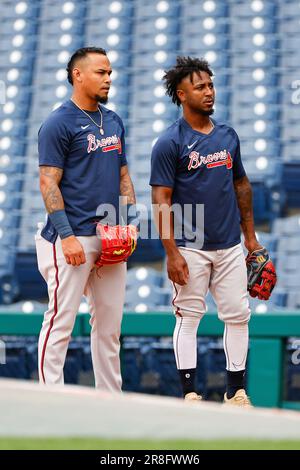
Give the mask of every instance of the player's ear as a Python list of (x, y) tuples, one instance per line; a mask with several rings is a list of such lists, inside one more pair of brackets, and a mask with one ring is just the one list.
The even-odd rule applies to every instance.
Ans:
[(72, 75), (73, 73), (73, 84), (76, 81), (81, 83), (82, 81), (82, 76), (81, 72), (78, 67), (77, 69), (76, 66), (73, 70)]
[(176, 92), (178, 97), (181, 102), (181, 103), (185, 102), (186, 98), (185, 100), (185, 92), (181, 89), (177, 89), (177, 91)]

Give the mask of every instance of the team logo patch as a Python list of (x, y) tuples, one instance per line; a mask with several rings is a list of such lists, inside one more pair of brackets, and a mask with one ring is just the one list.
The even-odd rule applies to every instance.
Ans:
[(192, 151), (189, 155), (190, 162), (189, 160), (188, 170), (196, 169), (202, 166), (206, 166), (209, 169), (221, 166), (226, 166), (229, 171), (232, 167), (232, 158), (230, 152), (225, 149), (224, 150), (210, 154), (206, 156), (200, 156), (198, 152)]
[(122, 152), (122, 147), (121, 140), (116, 134), (112, 136), (100, 139), (97, 139), (95, 135), (93, 134), (88, 134), (87, 138), (88, 142), (87, 152), (89, 153), (98, 149), (99, 148), (101, 148), (103, 152), (107, 152), (115, 150), (117, 150), (120, 155)]

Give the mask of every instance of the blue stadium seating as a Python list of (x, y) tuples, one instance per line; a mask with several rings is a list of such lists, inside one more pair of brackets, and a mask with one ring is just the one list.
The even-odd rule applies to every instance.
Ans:
[(300, 355), (300, 338), (290, 338), (288, 342), (284, 366), (285, 376), (284, 384), (285, 384), (283, 392), (285, 400), (290, 401), (294, 401), (299, 402), (300, 398), (300, 365), (299, 361)]
[[(176, 368), (172, 342), (172, 338), (132, 337), (125, 337), (122, 342), (122, 366), (123, 390), (135, 392), (181, 397), (182, 393), (178, 372)], [(225, 388), (225, 356), (223, 351), (222, 340), (202, 337), (198, 339), (197, 372), (197, 390), (205, 399), (222, 401)], [(0, 366), (0, 377), (30, 380), (37, 380), (37, 337), (2, 337), (6, 347), (6, 364)], [(76, 338), (71, 341), (64, 370), (65, 382), (74, 384), (93, 385), (94, 381), (92, 368), (89, 338)], [(295, 358), (299, 358), (299, 338), (290, 338), (287, 345), (285, 360), (285, 386), (283, 392), (283, 399), (290, 401), (300, 401), (300, 368)]]
[(15, 20), (18, 18), (23, 18), (27, 20), (38, 17), (41, 1), (37, 0), (34, 2), (18, 2), (16, 5), (16, 2), (10, 1), (5, 2), (1, 10), (1, 19), (6, 20), (11, 19)]
[(148, 17), (141, 17), (135, 25), (135, 34), (139, 37), (152, 34), (152, 36), (156, 28), (157, 33), (161, 33), (171, 35), (177, 35), (180, 30), (180, 25), (176, 17), (172, 18), (163, 16), (163, 17), (158, 16), (158, 17), (154, 16), (150, 18)]
[(147, 310), (154, 309), (154, 310), (158, 307), (166, 307), (169, 311), (170, 305), (170, 289), (162, 289), (158, 288), (154, 285), (148, 284), (146, 281), (144, 284), (131, 286), (126, 292), (125, 305), (126, 310), (134, 310), (139, 311), (141, 307)]
[[(123, 366), (122, 370), (124, 390), (138, 392), (180, 397), (182, 394), (178, 372), (176, 368), (172, 342), (171, 338), (130, 338), (124, 338), (123, 345)], [(205, 399), (215, 399), (222, 402), (225, 386), (225, 356), (223, 351), (222, 342), (209, 339), (210, 338), (202, 338), (198, 340), (198, 350), (197, 361), (198, 365), (197, 376), (197, 391), (203, 395)]]
[(56, 19), (61, 20), (65, 14), (68, 18), (77, 19), (85, 17), (86, 7), (86, 2), (81, 2), (78, 0), (76, 0), (67, 5), (66, 4), (56, 0), (52, 1), (44, 0), (43, 5), (41, 19), (46, 20)]
[(251, 18), (259, 16), (265, 18), (272, 18), (276, 15), (277, 11), (277, 3), (269, 0), (264, 0), (264, 2), (261, 2), (258, 8), (253, 8), (253, 2), (242, 0), (238, 0), (231, 3), (231, 13), (234, 18)]
[(127, 277), (127, 288), (135, 288), (138, 286), (146, 284), (151, 286), (162, 287), (164, 278), (162, 274), (152, 268), (142, 267), (141, 267), (128, 270)]
[(298, 215), (297, 215), (285, 218), (278, 218), (274, 221), (273, 225), (272, 230), (278, 237), (287, 236), (291, 237), (294, 236), (295, 246), (296, 246), (297, 241), (297, 236), (300, 236), (300, 216)]
[(196, 18), (200, 18), (205, 17), (222, 18), (227, 17), (229, 13), (229, 7), (227, 2), (204, 2), (200, 3), (196, 0), (190, 0), (188, 3), (184, 2), (183, 5), (183, 14), (186, 19), (191, 17)]
[(142, 340), (134, 338), (127, 337), (122, 341), (123, 356), (122, 367), (123, 389), (125, 391), (130, 391), (135, 392), (139, 391), (141, 379), (142, 367), (141, 368), (142, 363), (141, 350), (140, 346)]
[[(37, 132), (41, 123), (55, 106), (70, 96), (71, 88), (66, 82), (64, 69), (69, 56), (75, 48), (85, 45), (94, 45), (106, 48), (117, 75), (113, 79), (113, 92), (108, 105), (117, 111), (125, 121), (129, 162), (138, 200), (149, 208), (151, 203), (149, 181), (151, 146), (162, 130), (178, 118), (180, 111), (165, 94), (161, 81), (163, 70), (174, 64), (177, 54), (205, 56), (212, 65), (217, 93), (215, 118), (230, 123), (238, 132), (246, 170), (253, 185), (256, 222), (274, 222), (271, 246), (275, 257), (278, 249), (278, 267), (282, 269), (282, 241), (278, 242), (276, 217), (283, 214), (287, 206), (300, 207), (299, 107), (296, 103), (300, 36), (299, 29), (300, 9), (298, 0), (253, 2), (249, 0), (169, 2), (85, 0), (62, 2), (55, 0), (37, 0), (33, 2), (15, 2), (8, 0), (1, 5), (0, 56), (0, 79), (5, 81), (7, 88), (7, 104), (0, 107), (0, 174), (7, 178), (0, 188), (0, 208), (5, 214), (0, 223), (0, 248), (3, 253), (0, 273), (11, 283), (17, 271), (23, 286), (13, 290), (22, 296), (42, 292), (35, 277), (34, 234), (38, 223), (44, 222), (45, 212), (37, 184), (32, 186), (32, 181), (38, 182), (37, 153)], [(164, 253), (160, 240), (142, 240), (130, 263), (145, 262), (162, 259)], [(12, 254), (12, 263), (6, 263), (7, 248), (14, 240), (22, 255), (17, 268)], [(284, 233), (284, 237), (289, 237), (288, 253), (297, 253), (297, 243), (289, 239), (299, 233)], [(14, 299), (16, 294), (9, 296), (3, 292), (6, 299)], [(161, 277), (151, 279), (154, 284), (161, 281)], [(292, 291), (286, 298), (294, 299)], [(26, 269), (30, 272), (26, 284)]]
[[(211, 340), (208, 344), (206, 353), (204, 359), (204, 372), (205, 370), (204, 384), (203, 397), (208, 400), (222, 401), (225, 389), (226, 381), (226, 361), (224, 352), (223, 347), (222, 340)], [(201, 364), (198, 366), (201, 367)]]
[(30, 378), (26, 358), (26, 347), (25, 343), (19, 340), (14, 342), (11, 338), (5, 341), (6, 351), (6, 364), (1, 364), (0, 371), (0, 377), (4, 378), (16, 378), (25, 380)]
[(277, 30), (278, 24), (275, 18), (269, 17), (265, 17), (263, 18), (257, 15), (257, 16), (250, 18), (245, 18), (244, 21), (241, 21), (241, 18), (235, 18), (232, 27), (232, 31), (234, 35), (237, 39), (243, 34), (246, 32), (260, 33), (267, 34), (275, 34)]
[(134, 9), (134, 2), (131, 0), (127, 0), (120, 2), (108, 2), (105, 0), (91, 0), (87, 3), (89, 3), (89, 8), (87, 12), (87, 21), (93, 20), (101, 15), (101, 19), (110, 19), (111, 17), (132, 18)]
[[(229, 123), (238, 131), (241, 142), (241, 151), (247, 173), (253, 185), (255, 220), (270, 232), (259, 232), (259, 240), (270, 252), (278, 273), (278, 283), (269, 302), (250, 298), (251, 310), (260, 313), (300, 310), (300, 280), (298, 270), (300, 258), (300, 216), (282, 217), (288, 207), (300, 208), (300, 159), (299, 146), (300, 96), (299, 89), (300, 29), (300, 0), (265, 0), (173, 1), (123, 0), (119, 2), (103, 0), (75, 0), (68, 2), (53, 0), (38, 0), (23, 2), (5, 0), (0, 5), (0, 81), (5, 83), (7, 90), (5, 105), (0, 104), (0, 296), (1, 311), (27, 310), (20, 299), (31, 299), (33, 311), (44, 309), (44, 305), (34, 301), (47, 298), (46, 286), (37, 269), (34, 248), (34, 234), (38, 223), (44, 222), (45, 212), (38, 185), (37, 148), (37, 130), (54, 106), (70, 97), (71, 88), (66, 82), (65, 69), (68, 58), (76, 48), (88, 45), (106, 48), (117, 76), (113, 76), (113, 90), (108, 105), (117, 111), (125, 121), (129, 162), (138, 200), (149, 208), (151, 203), (149, 180), (151, 147), (160, 132), (177, 119), (181, 112), (165, 94), (161, 80), (163, 71), (174, 64), (178, 54), (206, 57), (213, 68), (217, 93), (215, 118)], [(180, 382), (176, 368), (171, 338), (123, 338), (123, 373), (124, 390), (175, 396), (181, 396)], [(130, 259), (127, 280), (126, 309), (141, 311), (171, 309), (172, 291), (165, 267), (158, 272), (147, 264), (164, 260), (164, 251), (160, 240), (139, 240), (139, 247)], [(225, 359), (221, 340), (201, 337), (198, 341), (198, 391), (207, 399), (222, 400), (225, 386)], [(37, 380), (37, 338), (6, 338), (7, 364), (0, 367), (0, 376)], [(94, 385), (89, 338), (76, 338), (70, 345), (65, 368), (65, 382)], [(285, 363), (286, 386), (283, 391), (285, 400), (300, 401), (300, 368), (292, 361), (297, 337), (288, 342)], [(206, 300), (209, 313), (217, 309), (210, 292)]]

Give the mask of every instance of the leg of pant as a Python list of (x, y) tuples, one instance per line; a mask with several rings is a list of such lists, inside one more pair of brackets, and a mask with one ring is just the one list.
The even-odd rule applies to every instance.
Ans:
[(89, 276), (90, 271), (94, 261), (93, 256), (85, 250), (86, 254), (87, 262), (83, 265), (76, 267), (67, 264), (62, 253), (61, 244), (59, 238), (54, 246), (45, 240), (41, 238), (36, 241), (39, 268), (47, 283), (48, 288), (49, 302), (48, 309), (45, 313), (39, 339), (38, 353), (39, 357), (39, 377), (41, 383), (50, 384), (63, 384), (63, 370), (68, 346), (73, 327), (85, 284)]
[(120, 339), (121, 325), (125, 295), (126, 273), (126, 263), (108, 266), (104, 266), (97, 272), (93, 270), (88, 281), (85, 292), (88, 298), (91, 316), (91, 347), (93, 366), (95, 377), (95, 383), (97, 388), (111, 392), (120, 392), (122, 384), (120, 365)]
[(229, 323), (239, 324), (248, 322), (250, 317), (250, 313), (247, 289), (247, 274), (246, 265), (242, 248), (240, 244), (232, 248), (221, 250), (217, 250), (217, 254), (213, 266), (210, 288), (212, 294), (216, 302), (220, 320)]
[(244, 370), (247, 356), (248, 346), (248, 322), (250, 317), (250, 313), (247, 289), (247, 274), (245, 261), (241, 245), (238, 245), (234, 247), (226, 250), (218, 250), (216, 260), (214, 264), (211, 282), (211, 291), (216, 302), (220, 319), (225, 322), (223, 341), (227, 364), (226, 369), (232, 371), (237, 371)]
[(248, 350), (249, 333), (248, 330), (248, 323), (239, 324), (235, 324), (225, 323), (224, 333), (223, 340), (224, 350), (226, 358), (226, 369), (233, 372), (245, 370), (246, 366), (246, 362)]
[(185, 369), (192, 369), (196, 368), (197, 364), (197, 332), (200, 320), (203, 316), (202, 314), (198, 317), (184, 317), (177, 314), (176, 317), (176, 323), (173, 335), (173, 344), (177, 368), (178, 370)]
[(211, 268), (211, 261), (208, 255), (202, 252), (183, 249), (179, 250), (186, 260), (189, 268), (189, 281), (184, 287), (177, 284), (173, 285), (174, 296), (173, 301), (174, 312), (176, 316), (176, 323), (173, 335), (173, 344), (177, 367), (179, 369), (192, 369), (196, 367), (197, 359), (197, 332), (200, 321), (206, 311), (205, 298), (208, 290)]

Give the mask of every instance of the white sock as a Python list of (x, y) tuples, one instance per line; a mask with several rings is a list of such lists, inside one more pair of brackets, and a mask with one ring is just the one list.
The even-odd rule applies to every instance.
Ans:
[(192, 369), (196, 368), (197, 362), (197, 332), (200, 321), (203, 315), (199, 317), (182, 317), (176, 314), (176, 323), (173, 335), (173, 344), (176, 361), (177, 369)]
[(246, 367), (246, 362), (248, 350), (249, 330), (248, 323), (239, 324), (225, 323), (223, 339), (224, 350), (226, 358), (226, 369), (233, 372), (238, 371), (244, 370)]

